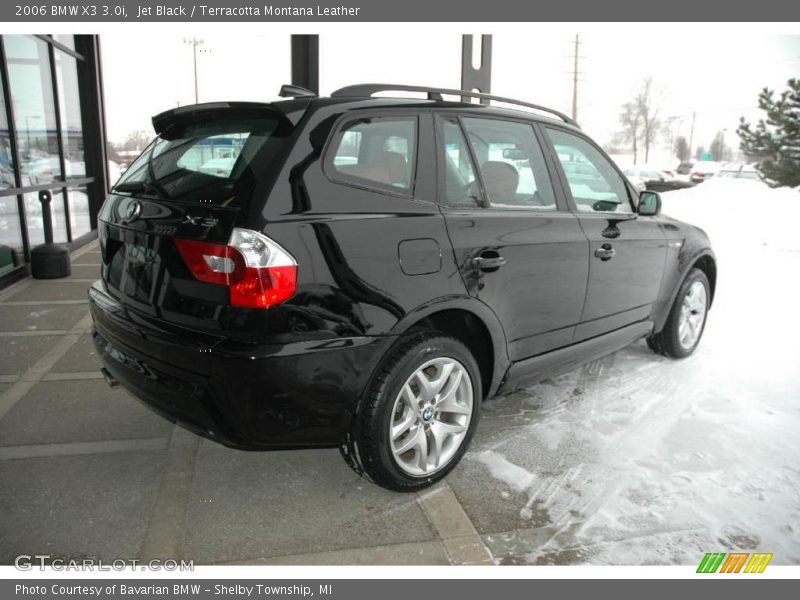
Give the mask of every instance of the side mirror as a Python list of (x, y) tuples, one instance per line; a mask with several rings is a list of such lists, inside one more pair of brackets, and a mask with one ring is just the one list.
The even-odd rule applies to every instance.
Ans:
[(638, 208), (638, 214), (642, 216), (655, 216), (661, 213), (661, 198), (658, 193), (651, 191), (644, 191), (640, 193)]

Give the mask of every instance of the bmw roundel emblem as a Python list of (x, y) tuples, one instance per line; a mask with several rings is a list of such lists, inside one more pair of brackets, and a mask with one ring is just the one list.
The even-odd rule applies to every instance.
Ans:
[(142, 206), (140, 202), (136, 201), (132, 201), (127, 207), (123, 221), (125, 223), (129, 223), (136, 220), (141, 214), (142, 210)]

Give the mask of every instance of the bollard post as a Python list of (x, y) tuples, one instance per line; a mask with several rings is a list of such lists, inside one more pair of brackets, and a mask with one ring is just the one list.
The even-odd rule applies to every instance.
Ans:
[(52, 195), (50, 190), (41, 190), (39, 193), (39, 200), (41, 204), (45, 244), (53, 244), (53, 230), (51, 208)]

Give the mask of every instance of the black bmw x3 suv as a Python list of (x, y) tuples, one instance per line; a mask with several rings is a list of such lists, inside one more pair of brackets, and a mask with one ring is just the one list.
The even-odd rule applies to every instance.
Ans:
[[(224, 445), (253, 450), (338, 446), (350, 467), (381, 486), (400, 491), (418, 490), (445, 476), (463, 456), (478, 423), (482, 401), (597, 358), (645, 337), (652, 350), (678, 359), (692, 353), (700, 340), (716, 284), (716, 263), (706, 235), (697, 228), (661, 215), (658, 193), (637, 194), (609, 157), (564, 114), (529, 103), (457, 90), (367, 84), (347, 87), (325, 98), (285, 85), (281, 100), (270, 103), (212, 103), (176, 108), (152, 118), (157, 138), (126, 171), (102, 207), (99, 226), (103, 276), (89, 289), (94, 341), (109, 383), (120, 383), (161, 415)], [(389, 91), (397, 97), (374, 96)]]

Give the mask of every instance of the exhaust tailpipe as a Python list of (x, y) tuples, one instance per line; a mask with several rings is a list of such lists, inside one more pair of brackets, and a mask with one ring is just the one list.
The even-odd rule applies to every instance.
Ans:
[(113, 388), (119, 385), (119, 382), (111, 374), (106, 368), (101, 368), (101, 372), (105, 381), (109, 387)]

